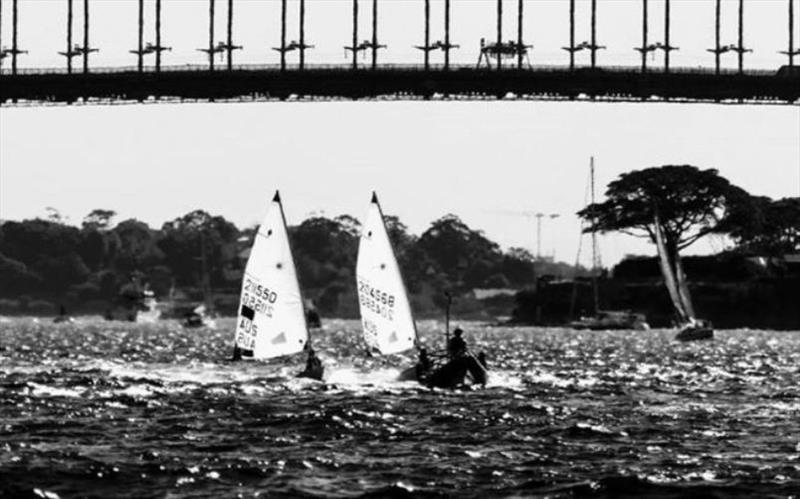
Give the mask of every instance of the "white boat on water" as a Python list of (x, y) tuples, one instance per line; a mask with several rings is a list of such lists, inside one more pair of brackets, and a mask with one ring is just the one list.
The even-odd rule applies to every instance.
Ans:
[(257, 232), (245, 269), (235, 333), (234, 359), (249, 358), (260, 360), (296, 354), (307, 348), (309, 355), (306, 370), (299, 375), (321, 380), (323, 368), (310, 346), (310, 338), (306, 320), (303, 297), (300, 288), (280, 197), (277, 191)]
[(383, 215), (376, 195), (374, 192), (360, 238), (356, 270), (358, 296), (364, 341), (371, 350), (384, 355), (403, 352), (414, 348), (417, 342), (417, 331), (401, 272), (385, 225)]
[[(400, 353), (419, 346), (416, 327), (406, 289), (376, 194), (374, 192), (360, 238), (356, 271), (360, 313), (364, 340), (370, 351), (384, 355)], [(472, 354), (451, 358), (441, 357), (440, 363), (430, 362), (427, 353), (420, 347), (420, 363), (406, 369), (400, 375), (400, 380), (415, 380), (428, 386), (451, 388), (462, 385), (469, 379), (476, 383), (485, 384), (488, 375), (485, 368)]]

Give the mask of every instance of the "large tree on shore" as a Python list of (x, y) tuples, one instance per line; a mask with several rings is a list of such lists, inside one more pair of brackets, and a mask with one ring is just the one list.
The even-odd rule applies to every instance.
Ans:
[[(714, 169), (701, 169), (688, 165), (667, 165), (628, 172), (621, 175), (608, 185), (605, 201), (589, 205), (577, 214), (588, 222), (586, 232), (598, 231), (602, 232), (617, 231), (639, 237), (647, 238), (658, 247), (665, 279), (679, 315), (692, 317), (693, 313), (679, 253), (705, 235), (719, 230), (721, 224), (739, 201), (748, 196), (743, 190), (734, 186)], [(677, 290), (669, 284), (671, 280), (676, 281)]]
[(740, 203), (738, 207), (726, 223), (724, 229), (736, 243), (740, 252), (751, 254), (775, 256), (781, 256), (792, 253), (800, 252), (800, 197), (788, 198), (773, 200), (767, 197), (752, 197)]

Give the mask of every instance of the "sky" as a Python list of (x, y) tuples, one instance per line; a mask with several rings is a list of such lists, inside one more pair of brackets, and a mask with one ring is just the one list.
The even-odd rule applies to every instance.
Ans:
[[(800, 106), (506, 101), (358, 102), (335, 101), (0, 108), (0, 219), (15, 220), (46, 216), (45, 207), (55, 207), (76, 225), (95, 207), (118, 211), (117, 221), (135, 217), (157, 227), (198, 207), (225, 217), (242, 227), (258, 224), (274, 191), (280, 189), (289, 223), (298, 223), (312, 214), (365, 216), (372, 189), (378, 192), (385, 213), (398, 215), (414, 233), (421, 234), (434, 219), (451, 212), (505, 247), (520, 246), (537, 253), (536, 223), (531, 213), (559, 214), (542, 222), (541, 253), (567, 262), (575, 261), (580, 239), (580, 223), (574, 213), (584, 206), (590, 159), (594, 155), (599, 200), (607, 183), (625, 171), (666, 164), (685, 164), (718, 169), (723, 176), (752, 193), (773, 197), (800, 196)], [(134, 57), (123, 50), (135, 44), (135, 0), (92, 0), (93, 44), (102, 48), (93, 65), (131, 64)], [(206, 1), (164, 0), (165, 41), (177, 48), (165, 58), (165, 64), (203, 62), (190, 47), (203, 45)], [(308, 0), (308, 39), (327, 49), (315, 50), (311, 62), (343, 61), (341, 47), (349, 36), (349, 2)], [(20, 0), (22, 16), (53, 16), (53, 25), (21, 23), (21, 45), (32, 52), (19, 60), (32, 66), (64, 64), (48, 53), (60, 48), (59, 20), (65, 1)], [(277, 15), (277, 1), (236, 0), (236, 15), (242, 19), (238, 41), (246, 46), (236, 62), (258, 62), (260, 57), (276, 57), (262, 46), (277, 43), (276, 34), (254, 20)], [(566, 31), (564, 3), (534, 0), (525, 4), (537, 59), (552, 51), (552, 63), (564, 62), (558, 48)], [(786, 35), (778, 29), (787, 2), (746, 1), (752, 47), (763, 47), (764, 67), (776, 67), (783, 60), (768, 53), (780, 50)], [(641, 23), (640, 1), (599, 0), (599, 42), (615, 46), (633, 46), (640, 41), (637, 29), (622, 30)], [(421, 20), (421, 2), (381, 0), (381, 9), (392, 22), (381, 28), (381, 38), (391, 45), (385, 59), (412, 63), (418, 55), (392, 40), (421, 41), (403, 24)], [(706, 46), (708, 19), (713, 24), (713, 2), (673, 0), (673, 44)], [(463, 44), (494, 32), (494, 1), (453, 0), (453, 40)], [(654, 254), (653, 246), (625, 235), (606, 235), (599, 240), (603, 263), (609, 266), (628, 254)], [(600, 63), (637, 64), (637, 55), (632, 49), (600, 54)], [(673, 57), (673, 65), (709, 64), (708, 56), (682, 49)], [(689, 248), (689, 253), (717, 252), (726, 242), (708, 237)], [(660, 39), (662, 1), (651, 1), (652, 41)], [(733, 43), (736, 1), (723, 0), (727, 36)], [(515, 29), (515, 2), (505, 1), (509, 38)], [(3, 44), (8, 34), (9, 1), (3, 1)], [(225, 2), (217, 1), (219, 33), (224, 33)], [(362, 0), (363, 30), (367, 37), (369, 5)], [(465, 63), (477, 58), (476, 50), (462, 50), (459, 55)], [(588, 13), (588, 1), (578, 0), (579, 16)], [(588, 243), (584, 241), (582, 263), (589, 264)], [(432, 12), (440, 13), (442, 1), (432, 0)], [(553, 12), (552, 24), (542, 17)]]

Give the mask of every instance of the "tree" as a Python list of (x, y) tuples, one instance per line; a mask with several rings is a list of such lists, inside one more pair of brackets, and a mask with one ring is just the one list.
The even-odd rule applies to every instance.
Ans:
[[(718, 230), (744, 192), (740, 188), (733, 186), (714, 169), (703, 170), (689, 165), (667, 165), (624, 173), (609, 184), (606, 193), (607, 201), (591, 204), (577, 214), (589, 223), (584, 232), (599, 231), (604, 232), (615, 231), (646, 238), (657, 245), (662, 262), (662, 272), (679, 315), (694, 316), (679, 253), (705, 235)], [(670, 285), (673, 275), (677, 283), (677, 292)]]
[[(452, 286), (476, 286), (491, 274), (491, 268), (499, 265), (502, 255), (497, 244), (487, 239), (481, 231), (476, 231), (471, 229), (455, 215), (449, 214), (433, 222), (428, 230), (420, 236), (417, 245), (425, 253), (432, 263), (446, 275)], [(478, 269), (467, 272), (476, 262), (481, 262)]]
[(235, 225), (220, 216), (213, 216), (202, 210), (196, 210), (162, 225), (162, 236), (157, 243), (159, 248), (164, 253), (167, 265), (172, 269), (178, 282), (182, 284), (200, 285), (204, 287), (222, 285), (224, 281), (223, 269), (233, 265), (236, 259), (236, 249), (239, 232)]
[(800, 198), (785, 198), (778, 200), (773, 200), (767, 197), (748, 197), (740, 199), (735, 211), (725, 222), (725, 229), (737, 244), (739, 251), (746, 253), (777, 256), (800, 251)]
[(511, 285), (520, 286), (530, 285), (535, 281), (534, 260), (533, 256), (527, 249), (514, 247), (508, 250), (503, 256), (501, 267), (502, 273)]
[(127, 280), (129, 273), (138, 270), (143, 270), (159, 264), (164, 259), (164, 255), (158, 246), (159, 238), (157, 231), (153, 230), (144, 222), (134, 219), (129, 219), (119, 223), (108, 235), (108, 239), (113, 239), (118, 247), (115, 253), (114, 265), (122, 275), (122, 281)]
[(95, 209), (85, 217), (82, 223), (82, 227), (85, 229), (93, 229), (101, 231), (109, 230), (111, 227), (111, 222), (116, 213), (114, 210)]
[(324, 217), (313, 217), (304, 221), (298, 226), (289, 228), (295, 259), (297, 264), (300, 283), (307, 291), (307, 297), (319, 300), (320, 311), (331, 313), (340, 304), (341, 296), (351, 296), (355, 285), (355, 266), (360, 225), (357, 219), (346, 215), (342, 215), (332, 220)]
[(30, 271), (24, 263), (7, 257), (0, 253), (0, 283), (3, 283), (0, 287), (0, 296), (16, 297), (21, 294), (26, 293), (36, 288), (41, 282), (41, 278)]

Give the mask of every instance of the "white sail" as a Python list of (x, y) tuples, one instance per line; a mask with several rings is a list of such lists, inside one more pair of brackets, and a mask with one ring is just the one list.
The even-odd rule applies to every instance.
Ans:
[(657, 251), (662, 272), (667, 289), (676, 311), (681, 321), (687, 322), (691, 317), (684, 305), (669, 259), (666, 248), (658, 214), (654, 215), (654, 227)]
[(397, 353), (413, 348), (417, 335), (414, 321), (401, 273), (384, 222), (383, 216), (376, 196), (374, 193), (363, 228), (359, 245), (357, 265), (357, 286), (364, 338), (368, 345), (383, 354)]
[(252, 351), (252, 358), (263, 359), (297, 353), (305, 347), (308, 337), (303, 301), (300, 289), (279, 194), (277, 192), (259, 229), (254, 241), (244, 274), (235, 339), (236, 344), (248, 357)]
[(696, 318), (693, 306), (691, 301), (691, 297), (682, 264), (680, 256), (676, 254), (675, 259), (675, 266), (676, 270), (675, 274), (678, 292), (682, 302), (685, 311), (690, 320)]

